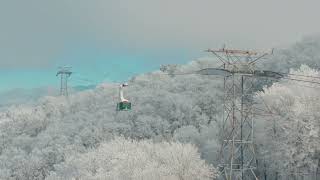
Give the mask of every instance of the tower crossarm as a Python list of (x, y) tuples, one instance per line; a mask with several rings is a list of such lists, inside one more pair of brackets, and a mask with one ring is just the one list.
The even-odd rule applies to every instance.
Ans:
[(229, 55), (242, 56), (258, 56), (272, 54), (273, 52), (273, 50), (269, 51), (271, 52), (266, 51), (262, 51), (248, 50), (231, 49), (227, 49), (224, 48), (220, 49), (216, 49), (218, 50), (212, 49), (207, 49), (206, 52), (210, 52), (216, 54), (216, 53)]

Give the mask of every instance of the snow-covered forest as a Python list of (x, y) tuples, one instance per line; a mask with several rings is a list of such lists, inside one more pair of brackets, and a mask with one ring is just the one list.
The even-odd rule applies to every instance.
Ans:
[[(215, 179), (219, 174), (217, 169), (221, 135), (220, 131), (222, 117), (223, 77), (193, 75), (177, 76), (168, 75), (168, 72), (180, 73), (219, 66), (219, 62), (211, 58), (201, 58), (186, 65), (166, 66), (165, 71), (156, 71), (132, 77), (126, 92), (133, 106), (131, 111), (117, 112), (115, 110), (118, 99), (118, 85), (111, 83), (100, 83), (95, 89), (74, 93), (67, 99), (60, 97), (43, 97), (34, 105), (16, 105), (3, 110), (0, 115), (0, 179), (16, 180), (69, 179), (109, 179), (120, 180), (161, 179), (172, 180)], [(256, 172), (260, 179), (277, 180), (294, 179), (315, 180), (316, 172), (320, 173), (320, 85), (308, 82), (291, 81), (286, 78), (278, 81), (260, 80), (253, 95), (257, 106), (266, 112), (258, 111), (254, 113), (255, 139), (258, 157), (258, 168)], [(282, 50), (277, 49), (272, 57), (261, 62), (259, 69), (303, 75), (300, 79), (320, 82), (318, 78), (310, 78), (306, 76), (320, 76), (320, 36), (306, 38), (292, 46)]]

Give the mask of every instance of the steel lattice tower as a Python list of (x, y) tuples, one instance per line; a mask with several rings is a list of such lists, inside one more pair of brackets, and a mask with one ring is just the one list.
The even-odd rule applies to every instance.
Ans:
[(229, 180), (242, 180), (257, 179), (255, 172), (256, 166), (257, 168), (255, 149), (253, 139), (254, 122), (253, 117), (253, 106), (252, 93), (254, 85), (254, 79), (252, 76), (257, 72), (255, 69), (255, 62), (270, 53), (261, 53), (253, 51), (231, 50), (223, 48), (219, 50), (207, 50), (207, 52), (213, 53), (223, 64), (221, 69), (229, 73), (224, 78), (224, 102), (223, 104), (224, 108), (222, 123), (222, 128), (221, 130), (223, 139), (220, 153), (220, 162), (219, 166), (222, 173), (222, 178)]
[(71, 67), (66, 67), (66, 66), (64, 67), (60, 67), (58, 72), (57, 72), (56, 76), (60, 75), (61, 76), (60, 89), (60, 95), (62, 96), (66, 96), (67, 98), (68, 94), (68, 79), (71, 75), (72, 74), (71, 69)]

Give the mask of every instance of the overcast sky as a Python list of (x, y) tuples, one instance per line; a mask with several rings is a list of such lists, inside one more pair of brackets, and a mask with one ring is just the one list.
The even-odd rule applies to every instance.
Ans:
[[(133, 74), (151, 70), (163, 63), (182, 63), (205, 55), (202, 50), (208, 48), (219, 48), (223, 43), (230, 47), (256, 49), (263, 48), (282, 47), (295, 42), (305, 36), (320, 32), (319, 12), (320, 0), (249, 0), (145, 0), (15, 0), (0, 0), (0, 72), (2, 84), (2, 88), (45, 86), (56, 82), (54, 72), (58, 66), (67, 64), (73, 66), (79, 74), (92, 74), (91, 79), (102, 80), (103, 76), (113, 80), (120, 79)], [(10, 75), (10, 79), (4, 78), (3, 74)], [(21, 73), (25, 74), (21, 78)]]

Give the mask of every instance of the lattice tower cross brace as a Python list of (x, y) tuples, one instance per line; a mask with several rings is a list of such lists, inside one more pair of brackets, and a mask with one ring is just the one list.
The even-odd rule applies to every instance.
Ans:
[(270, 53), (261, 53), (253, 51), (233, 50), (223, 48), (219, 50), (207, 50), (208, 52), (212, 52), (223, 64), (223, 68), (231, 73), (231, 75), (224, 78), (224, 102), (223, 123), (221, 132), (223, 133), (223, 140), (220, 153), (220, 162), (219, 166), (221, 169), (223, 179), (232, 180), (242, 180), (257, 179), (255, 172), (257, 166), (253, 138), (253, 114), (252, 110), (253, 104), (251, 93), (254, 86), (254, 79), (252, 75), (255, 69), (255, 63), (260, 59)]
[(71, 67), (61, 67), (59, 71), (57, 72), (56, 76), (60, 75), (60, 95), (62, 96), (66, 96), (67, 98), (68, 94), (68, 78), (71, 76), (72, 72), (70, 71)]

